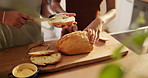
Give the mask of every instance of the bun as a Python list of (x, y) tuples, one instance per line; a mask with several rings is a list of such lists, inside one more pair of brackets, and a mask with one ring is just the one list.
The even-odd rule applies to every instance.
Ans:
[(51, 18), (50, 19), (48, 23), (50, 23), (48, 24), (52, 26), (63, 25), (72, 25), (75, 21), (75, 17), (71, 17), (64, 15), (57, 15)]
[(44, 65), (42, 66), (49, 64), (55, 64), (59, 62), (60, 62), (61, 57), (61, 53), (52, 53), (54, 54), (50, 54), (49, 56), (34, 56), (36, 57), (31, 56), (30, 59), (32, 63), (39, 65)]
[(59, 40), (58, 41), (56, 45), (58, 50), (62, 53), (68, 55), (73, 55), (78, 54), (91, 52), (93, 50), (93, 46), (94, 45), (90, 44), (88, 37), (88, 33), (85, 31), (75, 31), (77, 32), (73, 32), (65, 35)]

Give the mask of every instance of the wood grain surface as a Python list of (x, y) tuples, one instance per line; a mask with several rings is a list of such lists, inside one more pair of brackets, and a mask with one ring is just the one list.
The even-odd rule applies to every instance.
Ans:
[[(105, 42), (101, 41), (100, 41), (94, 45), (94, 50), (91, 52), (87, 54), (76, 55), (72, 56), (68, 56), (62, 55), (62, 59), (61, 62), (55, 65), (49, 65), (42, 67), (42, 71), (41, 69), (40, 73), (44, 73), (57, 71), (62, 70), (69, 68), (70, 68), (83, 65), (92, 63), (97, 62), (99, 62), (112, 58), (110, 57), (113, 52), (118, 46), (122, 45), (122, 44), (106, 33), (104, 32), (100, 34), (104, 35), (102, 36), (109, 38), (109, 40)], [(29, 59), (29, 56), (26, 54), (28, 53), (27, 49), (27, 45), (25, 46), (18, 47), (6, 49), (2, 51), (0, 51), (0, 63), (1, 61), (0, 68), (0, 77), (6, 77), (8, 73), (10, 73), (15, 66), (19, 64), (28, 62), (31, 63)], [(48, 43), (46, 44), (50, 43), (51, 45), (50, 49), (56, 49), (55, 45), (56, 41), (55, 39), (55, 41), (51, 41), (45, 42), (45, 44)], [(124, 47), (123, 51), (122, 49), (122, 54), (125, 55), (128, 53), (128, 48)]]

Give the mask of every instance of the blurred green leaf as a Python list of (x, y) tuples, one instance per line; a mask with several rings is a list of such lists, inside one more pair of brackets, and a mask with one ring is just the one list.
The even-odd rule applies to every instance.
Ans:
[(145, 24), (146, 22), (144, 18), (144, 13), (142, 12), (140, 12), (139, 16), (137, 21), (138, 21), (139, 24)]
[(141, 33), (135, 36), (130, 40), (132, 40), (134, 44), (135, 50), (139, 50), (141, 47), (139, 46), (142, 46), (145, 40), (148, 36), (148, 33)]
[(124, 74), (123, 70), (119, 67), (121, 66), (117, 64), (108, 64), (108, 65), (103, 68), (105, 69), (103, 69), (98, 77), (99, 78), (123, 78), (123, 74)]
[(120, 53), (122, 49), (124, 46), (122, 45), (120, 46), (114, 50), (114, 51), (111, 57), (114, 59), (120, 59), (122, 56), (122, 54)]

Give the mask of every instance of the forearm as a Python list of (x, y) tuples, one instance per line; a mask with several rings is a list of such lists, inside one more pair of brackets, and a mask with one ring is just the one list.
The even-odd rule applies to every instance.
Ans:
[(101, 18), (103, 20), (103, 24), (107, 23), (113, 19), (116, 15), (116, 9), (112, 9), (110, 10), (106, 13), (103, 15), (102, 15), (99, 17), (97, 18)]
[(61, 7), (60, 2), (62, 0), (51, 0), (51, 7), (53, 8), (56, 13), (66, 13), (66, 11), (63, 11), (65, 10)]
[(54, 12), (51, 7), (51, 5), (46, 1), (48, 0), (42, 0), (41, 11), (41, 15), (44, 17), (48, 17), (53, 14), (54, 14)]

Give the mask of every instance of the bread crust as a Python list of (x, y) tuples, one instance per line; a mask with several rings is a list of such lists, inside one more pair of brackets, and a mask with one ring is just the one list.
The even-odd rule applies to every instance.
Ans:
[(49, 46), (48, 45), (44, 45), (44, 47), (42, 44), (41, 46), (37, 46), (29, 50), (29, 52), (30, 52), (43, 51), (48, 50)]
[(30, 44), (29, 44), (27, 49), (29, 50), (33, 48), (42, 44), (43, 44), (44, 41), (37, 41), (37, 42)]
[(102, 34), (100, 34), (99, 40), (104, 41), (108, 41), (110, 39), (106, 37)]
[(39, 51), (33, 52), (29, 52), (28, 55), (33, 56), (42, 56), (47, 55), (58, 52), (54, 50), (46, 50), (44, 51)]
[(79, 54), (88, 53), (92, 51), (93, 50), (93, 46), (94, 45), (90, 44), (88, 37), (88, 33), (85, 31), (75, 31), (77, 32), (73, 32), (69, 34), (64, 35), (59, 41), (58, 39), (58, 42), (56, 44), (57, 48), (62, 54), (71, 55)]

